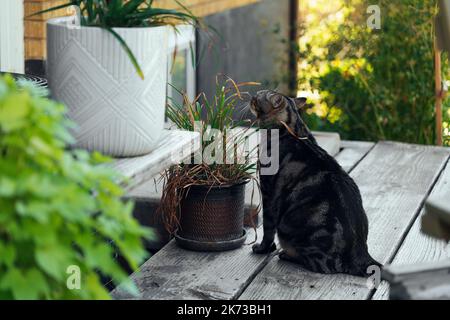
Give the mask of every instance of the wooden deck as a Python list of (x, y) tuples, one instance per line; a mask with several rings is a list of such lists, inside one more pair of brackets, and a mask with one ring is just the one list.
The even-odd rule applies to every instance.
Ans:
[[(450, 258), (450, 246), (426, 236), (420, 232), (420, 217), (423, 213), (423, 204), (430, 194), (437, 195), (449, 192), (450, 178), (450, 169), (448, 165), (450, 149), (446, 148), (412, 145), (390, 142), (369, 143), (365, 142), (342, 142), (342, 150), (335, 156), (343, 168), (349, 172), (360, 188), (370, 225), (368, 244), (372, 256), (384, 264), (409, 264), (419, 262), (439, 261)], [(345, 275), (324, 275), (308, 272), (293, 264), (281, 261), (274, 255), (267, 256), (253, 255), (250, 244), (255, 240), (255, 234), (251, 229), (246, 245), (237, 250), (220, 253), (203, 253), (186, 251), (177, 247), (173, 240), (142, 266), (140, 272), (132, 275), (141, 293), (141, 299), (318, 299), (388, 299), (388, 285), (384, 282), (376, 289), (369, 289), (366, 284), (366, 279)], [(130, 299), (135, 298), (122, 291), (120, 287), (112, 292), (115, 299)], [(256, 230), (259, 242), (262, 236), (262, 227)]]
[(165, 130), (162, 138), (155, 150), (155, 151), (143, 156), (128, 158), (123, 158), (119, 159), (113, 163), (113, 168), (120, 172), (127, 180), (122, 182), (128, 192), (132, 192), (141, 185), (154, 177), (169, 166), (182, 161), (187, 158), (190, 154), (196, 151), (200, 148), (200, 133), (177, 130)]

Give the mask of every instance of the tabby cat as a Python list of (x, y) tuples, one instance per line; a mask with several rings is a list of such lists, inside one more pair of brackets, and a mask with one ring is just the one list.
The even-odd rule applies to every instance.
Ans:
[[(321, 148), (303, 121), (299, 112), (306, 102), (303, 98), (293, 99), (273, 91), (264, 90), (259, 92), (252, 98), (251, 109), (258, 119), (261, 127), (269, 129), (279, 129), (279, 171), (273, 175), (261, 175), (260, 179), (263, 202), (263, 222), (264, 236), (262, 242), (253, 246), (253, 252), (260, 254), (266, 254), (276, 250), (274, 239), (276, 231), (283, 251), (279, 255), (280, 259), (294, 262), (311, 271), (321, 273), (344, 273), (360, 276), (367, 276), (367, 268), (372, 265), (381, 267), (381, 264), (374, 260), (368, 252), (367, 242), (368, 230), (368, 220), (363, 207), (359, 189), (353, 180), (328, 153)], [(274, 146), (269, 145), (267, 152), (271, 153)]]

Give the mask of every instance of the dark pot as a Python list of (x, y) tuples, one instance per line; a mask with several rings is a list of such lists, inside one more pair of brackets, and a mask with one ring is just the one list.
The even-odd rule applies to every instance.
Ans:
[(234, 249), (239, 247), (245, 242), (246, 234), (244, 229), (245, 203), (245, 186), (249, 181), (245, 181), (237, 184), (224, 186), (205, 186), (195, 185), (188, 188), (180, 205), (180, 226), (175, 236), (178, 244), (185, 248), (198, 251), (221, 251)]

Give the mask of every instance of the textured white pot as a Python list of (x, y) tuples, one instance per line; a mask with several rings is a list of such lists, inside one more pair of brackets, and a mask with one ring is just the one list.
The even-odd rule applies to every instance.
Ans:
[(135, 55), (144, 73), (145, 79), (140, 78), (126, 53), (115, 38), (108, 31), (94, 27), (81, 27), (73, 25), (74, 17), (51, 19), (47, 25), (47, 72), (51, 94), (54, 99), (67, 105), (69, 118), (75, 122), (78, 127), (73, 131), (77, 142), (76, 147), (98, 151), (111, 156), (121, 157), (142, 155), (148, 153), (154, 149), (163, 131), (166, 99), (168, 27), (138, 28), (114, 28), (116, 32), (121, 35)]

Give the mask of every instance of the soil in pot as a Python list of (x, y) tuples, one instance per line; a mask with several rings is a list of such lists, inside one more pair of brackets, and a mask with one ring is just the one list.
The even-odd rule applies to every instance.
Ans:
[(180, 205), (180, 226), (175, 236), (178, 244), (187, 249), (199, 251), (219, 251), (235, 249), (241, 246), (245, 241), (246, 237), (246, 233), (244, 229), (245, 203), (245, 186), (248, 180), (237, 184), (224, 186), (211, 186), (195, 185), (188, 188)]

